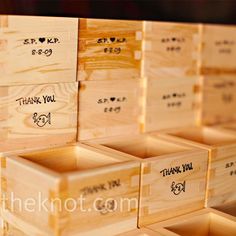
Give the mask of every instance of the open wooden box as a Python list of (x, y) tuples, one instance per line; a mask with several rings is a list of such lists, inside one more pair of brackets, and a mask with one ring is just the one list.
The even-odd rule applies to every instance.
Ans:
[(72, 82), (76, 82), (77, 55), (78, 35), (78, 18), (48, 17), (26, 16), (0, 15), (0, 86), (4, 86), (32, 84)]
[(142, 56), (141, 49), (142, 51), (142, 40), (143, 22), (141, 21), (113, 20), (97, 19), (79, 19), (79, 39), (78, 62), (78, 80), (118, 80), (135, 79), (140, 78), (141, 73), (140, 68)]
[(12, 86), (0, 87), (0, 152), (24, 149), (36, 147), (38, 148), (50, 145), (63, 144), (72, 142), (76, 142), (77, 126), (78, 82), (74, 82), (72, 83), (64, 83), (48, 84), (32, 85)]
[(201, 209), (204, 204), (205, 197), (208, 157), (207, 151), (194, 148), (187, 145), (183, 145), (177, 142), (168, 141), (167, 139), (144, 134), (135, 136), (124, 136), (87, 141), (86, 144), (93, 146), (100, 150), (106, 151), (110, 155), (118, 154), (124, 158), (135, 158), (140, 161), (142, 165), (141, 171), (139, 220), (138, 225), (141, 227), (160, 221), (196, 210)]
[(206, 205), (212, 207), (216, 207), (221, 206), (228, 203), (235, 202), (236, 198), (236, 185), (234, 184), (236, 179), (235, 166), (231, 164), (236, 162), (236, 135), (225, 131), (212, 128), (208, 127), (187, 127), (183, 128), (179, 128), (163, 131), (163, 136), (167, 137), (171, 140), (176, 141), (180, 141), (187, 144), (204, 149), (209, 151), (209, 160), (208, 181)]
[(236, 219), (231, 217), (228, 215), (213, 209), (204, 209), (199, 211), (188, 214), (155, 224), (149, 226), (148, 228), (158, 232), (163, 236), (190, 236), (188, 235), (195, 236), (231, 236), (236, 234)]
[[(114, 235), (137, 228), (137, 220), (139, 188), (140, 163), (130, 158), (105, 153), (81, 144), (73, 145), (29, 152), (16, 155), (1, 157), (1, 176), (2, 216), (4, 220), (27, 235), (31, 236), (41, 235), (39, 232), (44, 236), (61, 235), (96, 235), (101, 233), (104, 235)], [(34, 203), (30, 211), (23, 205), (28, 199), (34, 199)], [(15, 203), (14, 198), (20, 199), (23, 204), (19, 205)], [(46, 199), (45, 207), (37, 208)], [(127, 204), (127, 199), (130, 200)]]

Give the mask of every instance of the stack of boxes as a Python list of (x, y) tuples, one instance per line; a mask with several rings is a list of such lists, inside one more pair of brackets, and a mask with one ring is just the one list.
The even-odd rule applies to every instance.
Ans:
[[(189, 24), (134, 21), (11, 16), (0, 16), (0, 130), (1, 172), (1, 215), (4, 221), (3, 235), (30, 236), (119, 235), (204, 235), (234, 235), (236, 231), (236, 196), (235, 181), (236, 149), (235, 114), (235, 54), (236, 40), (235, 27)], [(202, 125), (216, 125), (215, 129)], [(220, 122), (228, 122), (220, 126)]]

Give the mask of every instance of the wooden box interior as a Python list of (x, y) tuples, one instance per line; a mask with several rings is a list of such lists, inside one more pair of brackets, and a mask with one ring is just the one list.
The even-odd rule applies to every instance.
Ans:
[(188, 127), (186, 128), (179, 129), (177, 130), (167, 131), (167, 133), (173, 136), (174, 136), (196, 142), (206, 145), (212, 145), (210, 146), (225, 144), (229, 142), (236, 141), (236, 136), (233, 135), (219, 130), (216, 130), (205, 127)]
[(109, 138), (105, 141), (100, 143), (102, 145), (115, 150), (140, 158), (144, 159), (169, 154), (181, 152), (188, 150), (188, 148), (182, 146), (174, 143), (171, 143), (163, 139), (158, 139), (151, 136), (145, 135), (140, 135), (138, 136), (126, 137), (119, 139), (109, 141)]
[(236, 217), (236, 201), (232, 202), (227, 204), (225, 204), (221, 206), (213, 207), (215, 209), (225, 213)]
[(177, 234), (177, 235), (184, 236), (200, 236), (198, 235), (205, 236), (231, 236), (236, 234), (236, 224), (234, 224), (229, 220), (219, 215), (212, 213), (205, 213), (207, 214), (195, 216), (191, 218), (165, 227), (168, 230)]
[(64, 173), (74, 171), (82, 171), (101, 167), (111, 165), (122, 162), (129, 161), (123, 157), (123, 160), (119, 159), (106, 155), (95, 153), (85, 149), (78, 146), (70, 146), (72, 147), (57, 148), (43, 151), (39, 152), (34, 152), (26, 154), (20, 155), (20, 157), (49, 169), (55, 171), (59, 173)]

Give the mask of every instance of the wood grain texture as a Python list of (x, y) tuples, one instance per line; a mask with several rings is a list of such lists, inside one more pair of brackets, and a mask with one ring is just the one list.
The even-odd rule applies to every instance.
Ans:
[(187, 127), (176, 129), (163, 131), (165, 137), (172, 139), (170, 140), (180, 141), (186, 144), (192, 145), (199, 148), (205, 149), (209, 151), (208, 183), (207, 190), (207, 194), (206, 205), (211, 207), (216, 206), (222, 206), (226, 204), (236, 200), (236, 190), (235, 186), (236, 176), (236, 134), (217, 129), (205, 127)]
[(139, 125), (138, 125), (141, 106), (139, 99), (140, 99), (140, 80), (121, 80), (119, 81), (84, 81), (80, 83), (79, 98), (79, 134), (78, 139), (81, 140), (112, 136), (130, 134), (135, 134), (139, 132)]
[[(11, 224), (29, 235), (59, 236), (86, 235), (90, 236), (95, 235), (99, 232), (106, 236), (119, 234), (136, 228), (137, 222), (140, 165), (137, 161), (127, 158), (119, 158), (113, 155), (107, 155), (91, 147), (80, 144), (41, 150), (23, 153), (13, 156), (5, 156), (6, 165), (1, 164), (1, 178), (6, 180), (5, 185), (1, 185), (1, 194), (6, 196), (3, 206), (7, 209), (2, 212), (3, 218)], [(32, 206), (34, 211), (28, 211), (24, 204), (28, 198), (35, 199), (36, 203)], [(10, 197), (13, 192), (15, 198), (21, 199), (23, 205), (19, 205)], [(115, 201), (116, 207), (112, 207), (111, 201)], [(45, 204), (47, 207), (37, 207), (41, 204)], [(110, 205), (104, 205), (106, 201), (110, 201)], [(127, 204), (127, 199), (131, 199), (130, 205)]]
[(156, 232), (157, 231), (152, 231), (152, 230), (145, 228), (140, 228), (142, 229), (138, 229), (131, 231), (121, 234), (117, 235), (118, 236), (160, 236), (163, 235)]
[(202, 96), (203, 96), (202, 100), (201, 109), (201, 120), (203, 125), (214, 125), (225, 122), (235, 120), (236, 118), (236, 101), (235, 97), (236, 91), (236, 77), (231, 75), (227, 75), (209, 76), (210, 75), (203, 77)]
[(0, 16), (0, 86), (5, 85), (7, 86), (12, 85), (36, 84), (45, 83), (68, 82), (76, 82), (77, 55), (78, 25), (78, 19), (74, 18), (37, 17), (31, 16), (14, 16)]
[(236, 219), (234, 219), (221, 212), (208, 208), (210, 209), (204, 209), (188, 214), (165, 221), (151, 225), (147, 228), (161, 232), (163, 236), (190, 236), (188, 235), (197, 236), (207, 236), (209, 235), (214, 236), (218, 236), (222, 235), (229, 236), (236, 234)]
[(159, 78), (158, 80), (154, 78), (148, 78), (145, 88), (146, 93), (144, 97), (145, 102), (144, 105), (144, 132), (147, 132), (176, 127), (179, 127), (189, 125), (194, 125), (197, 121), (197, 116), (199, 112), (198, 99), (199, 92), (194, 89), (197, 85), (198, 81), (198, 77), (190, 77), (174, 78), (170, 77), (168, 78)]
[(145, 22), (144, 25), (144, 68), (143, 75), (146, 77), (155, 79), (169, 77), (177, 77), (196, 76), (199, 57), (199, 48), (200, 44), (199, 29), (199, 25), (195, 24), (164, 23), (162, 22)]
[(18, 86), (0, 87), (0, 128), (0, 151), (7, 151), (26, 148), (40, 147), (51, 144), (60, 144), (68, 142), (75, 142), (77, 130), (77, 109), (78, 89), (78, 85), (75, 81), (74, 83), (49, 84), (37, 85)]
[(79, 30), (79, 40), (78, 63), (78, 80), (111, 80), (130, 79), (136, 79), (140, 78), (140, 73), (142, 42), (142, 35), (143, 25), (142, 21), (105, 20), (97, 19), (80, 19)]
[(236, 33), (236, 28), (232, 26), (214, 25), (202, 25), (202, 37), (201, 42), (202, 40), (201, 63), (201, 73), (204, 75), (209, 75), (230, 74), (236, 74)]
[(173, 217), (193, 211), (204, 207), (206, 183), (207, 177), (208, 152), (204, 150), (200, 150), (161, 138), (156, 134), (150, 134), (152, 135), (124, 136), (86, 141), (90, 145), (111, 154), (121, 155), (125, 157), (135, 158), (140, 161), (142, 166), (141, 173), (141, 185), (140, 194), (139, 217), (138, 225), (141, 227)]

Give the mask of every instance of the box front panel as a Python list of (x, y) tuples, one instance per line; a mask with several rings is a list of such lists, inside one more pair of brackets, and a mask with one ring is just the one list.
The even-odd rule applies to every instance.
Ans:
[(235, 184), (236, 178), (236, 145), (232, 145), (224, 148), (218, 148), (217, 152), (212, 151), (211, 158), (212, 160), (210, 165), (209, 176), (208, 190), (206, 202), (207, 206), (211, 207), (220, 206), (232, 202), (236, 200), (236, 188)]
[(202, 119), (202, 124), (207, 125), (211, 125), (220, 123), (225, 122), (236, 119), (236, 109), (235, 111), (236, 104), (236, 100), (235, 96), (236, 92), (236, 79), (234, 76), (226, 75), (219, 76), (205, 76), (203, 79), (203, 85), (202, 114), (201, 121)]
[(0, 108), (1, 138), (0, 147), (1, 151), (17, 149), (28, 147), (28, 148), (32, 147), (43, 146), (51, 144), (57, 144), (75, 141), (77, 129), (77, 106), (78, 84), (74, 83), (48, 84), (7, 87), (0, 87)]
[(144, 47), (144, 76), (155, 79), (160, 78), (173, 77), (194, 76), (197, 74), (197, 70), (199, 43), (199, 26), (197, 25), (169, 23), (149, 22), (145, 22)]
[(180, 79), (175, 78), (155, 79), (147, 79), (146, 97), (145, 108), (145, 131), (147, 132), (170, 128), (190, 125), (194, 125), (196, 122), (196, 115), (198, 114), (197, 97), (198, 93), (195, 90), (195, 86), (197, 82), (197, 77), (184, 77)]
[(216, 74), (225, 74), (223, 73), (235, 74), (236, 72), (235, 67), (236, 69), (236, 60), (235, 62), (236, 54), (236, 28), (228, 26), (204, 25), (202, 35), (202, 60), (201, 65), (202, 63), (201, 73), (205, 75)]
[(140, 21), (129, 21), (111, 20), (89, 19), (80, 19), (79, 40), (78, 63), (78, 80), (98, 80), (129, 79), (138, 79), (140, 76), (140, 72), (142, 40), (142, 27), (143, 23)]
[(65, 185), (66, 187), (62, 193), (65, 198), (64, 205), (65, 207), (62, 213), (64, 228), (62, 228), (62, 235), (75, 235), (76, 231), (84, 235), (97, 235), (100, 233), (107, 235), (114, 235), (131, 230), (135, 229), (137, 226), (138, 198), (139, 194), (139, 181), (140, 167), (139, 163), (131, 165), (129, 161), (128, 164), (121, 164), (119, 168), (108, 167), (105, 169), (91, 172), (77, 177), (69, 177)]
[(208, 156), (207, 152), (192, 151), (188, 154), (177, 153), (167, 158), (161, 158), (160, 160), (149, 162), (143, 164), (141, 182), (141, 197), (139, 219), (139, 226), (144, 226), (153, 223), (161, 221), (199, 209), (203, 208), (204, 204), (206, 185), (206, 181), (208, 160)]
[(140, 97), (140, 90), (139, 85), (140, 81), (124, 80), (120, 81), (86, 81), (80, 83), (79, 100), (79, 140), (92, 139), (102, 137), (106, 137), (118, 135), (133, 134), (138, 133), (138, 129)]
[(0, 16), (0, 81), (0, 85), (15, 85), (47, 83), (64, 82), (76, 82), (77, 45), (78, 29), (78, 19), (68, 18), (30, 17), (32, 16)]

